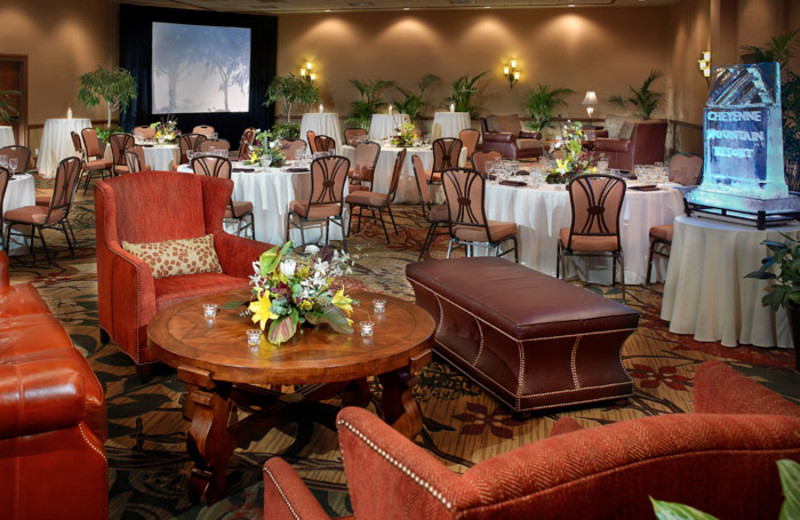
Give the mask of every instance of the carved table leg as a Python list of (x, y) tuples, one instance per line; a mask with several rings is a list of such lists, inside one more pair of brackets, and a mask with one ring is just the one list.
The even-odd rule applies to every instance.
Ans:
[(408, 374), (402, 374), (398, 370), (378, 376), (383, 387), (382, 402), (384, 420), (400, 433), (412, 440), (422, 429), (422, 415), (421, 410), (413, 395), (412, 391), (407, 384)]

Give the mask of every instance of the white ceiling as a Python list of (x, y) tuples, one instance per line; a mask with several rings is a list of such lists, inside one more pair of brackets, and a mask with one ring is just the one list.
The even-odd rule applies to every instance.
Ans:
[(407, 10), (412, 11), (459, 9), (517, 9), (559, 7), (563, 8), (598, 7), (632, 7), (665, 6), (676, 4), (677, 0), (124, 0), (123, 3), (176, 8), (191, 8), (210, 11), (269, 14), (285, 14), (331, 12), (398, 11)]

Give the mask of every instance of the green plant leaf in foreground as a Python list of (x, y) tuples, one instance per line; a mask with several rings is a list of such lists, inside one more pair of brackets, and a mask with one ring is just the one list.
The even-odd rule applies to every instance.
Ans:
[(305, 316), (306, 320), (315, 325), (319, 325), (323, 323), (329, 324), (334, 331), (341, 334), (353, 334), (353, 329), (348, 321), (347, 317), (343, 311), (334, 305), (330, 304), (324, 307), (319, 313), (307, 313)]
[(650, 497), (656, 516), (658, 520), (719, 520), (713, 516), (686, 505), (670, 502), (656, 500)]
[(267, 338), (269, 342), (275, 345), (279, 345), (287, 341), (295, 334), (297, 325), (291, 315), (273, 321), (270, 325)]
[(786, 459), (782, 459), (777, 462), (785, 499), (779, 518), (781, 520), (790, 520), (800, 518), (800, 464), (792, 460)]

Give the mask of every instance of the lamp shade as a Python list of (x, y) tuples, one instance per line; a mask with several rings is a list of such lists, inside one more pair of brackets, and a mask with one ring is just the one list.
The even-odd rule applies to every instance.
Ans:
[(599, 104), (598, 99), (595, 91), (590, 90), (587, 91), (581, 105), (589, 106)]

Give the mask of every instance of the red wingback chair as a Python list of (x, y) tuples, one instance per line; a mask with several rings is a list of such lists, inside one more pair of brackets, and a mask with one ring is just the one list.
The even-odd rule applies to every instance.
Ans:
[(661, 120), (638, 120), (625, 122), (620, 130), (620, 138), (615, 139), (609, 138), (596, 138), (594, 152), (606, 154), (609, 168), (632, 170), (636, 164), (651, 164), (664, 161), (667, 123)]
[[(172, 172), (142, 172), (135, 175), (122, 176), (97, 183), (95, 194), (95, 218), (97, 242), (97, 268), (99, 319), (103, 343), (110, 337), (121, 350), (133, 359), (142, 377), (148, 376), (147, 366), (155, 361), (147, 347), (147, 325), (157, 311), (190, 297), (240, 287), (248, 287), (248, 276), (252, 274), (252, 262), (271, 245), (227, 234), (222, 228), (223, 216), (231, 198), (234, 183), (227, 179)], [(154, 279), (151, 266), (121, 248), (121, 242), (142, 243), (201, 237), (208, 234), (214, 234), (214, 245), (223, 271), (166, 277)]]
[[(783, 498), (776, 461), (783, 458), (800, 461), (800, 408), (719, 362), (706, 362), (697, 369), (694, 388), (695, 413), (658, 415), (585, 429), (572, 419), (558, 420), (550, 437), (480, 462), (459, 476), (428, 452), (402, 436), (376, 416), (361, 408), (346, 408), (339, 413), (337, 421), (344, 466), (355, 519), (512, 519), (563, 520), (591, 518), (639, 519), (655, 517), (649, 498), (685, 503), (720, 518), (777, 518)], [(275, 457), (264, 465), (266, 520), (325, 520), (329, 518), (289, 465)]]
[(522, 131), (519, 117), (515, 114), (511, 115), (490, 115), (481, 119), (482, 145), (482, 151), (496, 150), (501, 153), (504, 159), (512, 160), (537, 157), (541, 155), (543, 148), (541, 141), (541, 133)]
[(103, 389), (83, 355), (76, 349), (63, 326), (51, 313), (32, 284), (9, 285), (8, 256), (0, 252), (0, 382), (0, 483), (0, 517), (17, 520), (39, 520), (45, 518), (72, 520), (104, 520), (108, 518), (108, 483), (107, 462), (103, 446), (107, 435), (106, 412)]

